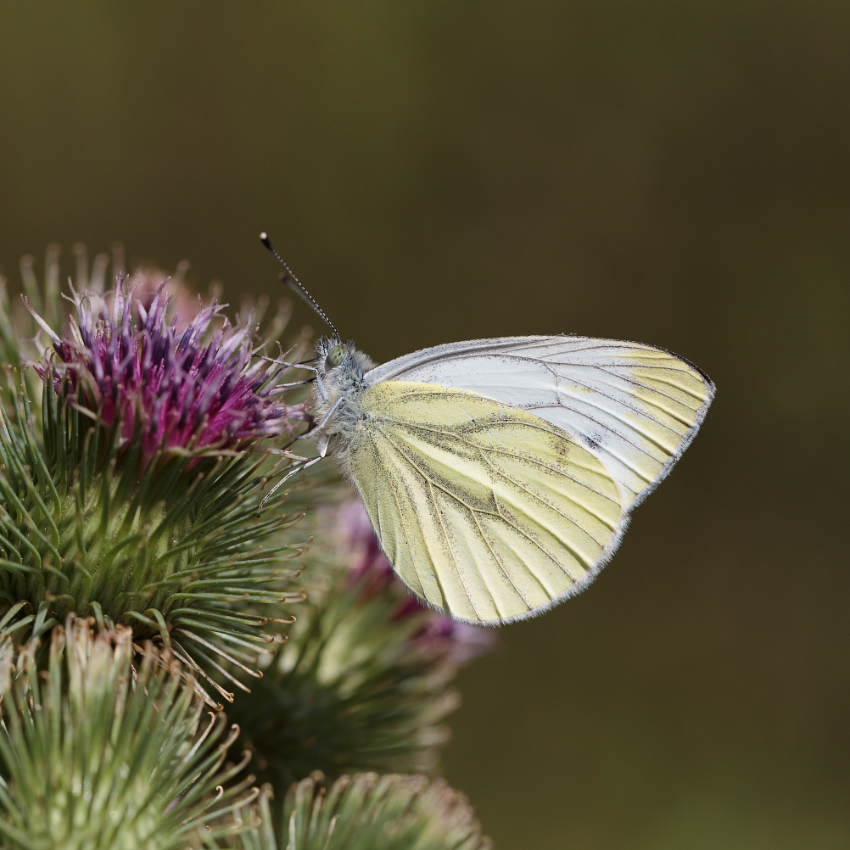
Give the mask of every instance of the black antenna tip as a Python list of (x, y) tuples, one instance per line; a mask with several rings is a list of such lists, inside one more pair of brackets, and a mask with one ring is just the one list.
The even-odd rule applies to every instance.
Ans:
[(340, 337), (330, 320), (315, 300), (309, 293), (300, 281), (294, 276), (286, 263), (273, 247), (267, 233), (263, 232), (260, 235), (260, 240), (264, 245), (280, 263), (286, 272), (279, 275), (280, 279), (297, 294), (327, 323), (334, 333), (335, 337)]

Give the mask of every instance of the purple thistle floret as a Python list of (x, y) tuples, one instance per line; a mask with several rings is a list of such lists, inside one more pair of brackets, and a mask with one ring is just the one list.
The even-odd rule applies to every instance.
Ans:
[[(399, 594), (399, 604), (393, 617), (399, 619), (424, 614), (424, 624), (414, 638), (416, 642), (444, 654), (449, 662), (463, 664), (491, 650), (495, 643), (495, 632), (491, 629), (460, 622), (425, 607), (414, 596)], [(351, 560), (346, 582), (353, 587), (357, 585), (366, 596), (372, 596), (392, 585), (398, 586), (399, 582), (388, 560), (381, 550), (364, 507), (359, 499), (351, 499), (339, 508), (339, 522), (351, 553)]]
[(161, 285), (153, 295), (141, 289), (142, 297), (120, 285), (104, 296), (95, 293), (73, 294), (77, 315), (71, 319), (71, 340), (53, 336), (55, 379), (58, 385), (67, 376), (76, 395), (76, 402), (97, 413), (108, 428), (120, 422), (122, 443), (141, 437), (142, 456), (145, 463), (160, 449), (180, 449), (198, 452), (207, 449), (238, 449), (264, 438), (291, 433), (308, 418), (303, 405), (287, 405), (282, 399), (279, 378), (285, 367), (255, 357), (255, 328), (247, 322), (233, 325), (221, 314), (222, 305), (201, 306), (196, 315), (182, 328), (176, 315), (168, 319), (170, 301)]

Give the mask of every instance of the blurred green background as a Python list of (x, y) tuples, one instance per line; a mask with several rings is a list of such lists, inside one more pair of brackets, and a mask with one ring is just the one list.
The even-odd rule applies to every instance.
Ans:
[(500, 850), (607, 850), (843, 848), (850, 846), (850, 578), (847, 563), (850, 264), (850, 6), (846, 2), (729, 0), (394, 2), (74, 3), (0, 5), (0, 264), (15, 281), (19, 255), (61, 242), (69, 272), (71, 244), (84, 241), (93, 253), (123, 239), (130, 259), (172, 268), (184, 256), (199, 287), (220, 278), (227, 298), (277, 290), (277, 269), (256, 238), (265, 228), (338, 325), (378, 360), (428, 345), (481, 336), (567, 331), (651, 342), (684, 354), (710, 373), (720, 389), (703, 431), (669, 481), (638, 511), (620, 552), (590, 591), (539, 619), (501, 630), (501, 650), (471, 666), (460, 679), (465, 698), (445, 760), (448, 779), (468, 793)]

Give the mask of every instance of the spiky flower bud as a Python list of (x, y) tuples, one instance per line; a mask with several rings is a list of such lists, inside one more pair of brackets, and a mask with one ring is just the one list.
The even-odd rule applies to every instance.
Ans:
[(243, 743), (256, 751), (255, 770), (280, 791), (318, 768), (331, 778), (350, 771), (426, 772), (435, 769), (438, 749), (448, 734), (442, 723), (459, 701), (450, 684), (459, 666), (492, 646), (493, 631), (457, 623), (422, 607), (406, 594), (381, 553), (358, 500), (325, 514), (318, 522), (308, 573), (310, 603), (299, 609), (299, 622), (289, 632), (289, 642), (277, 652), (248, 699), (237, 699), (229, 713), (243, 729)]
[(320, 773), (291, 786), (285, 798), (279, 838), (274, 835), (268, 791), (262, 795), (255, 809), (255, 822), (250, 824), (250, 816), (242, 816), (248, 825), (240, 835), (242, 850), (391, 850), (491, 850), (491, 842), (481, 834), (480, 826), (466, 798), (440, 780), (430, 781), (424, 776), (365, 774), (341, 777), (327, 789)]
[[(229, 324), (213, 304), (181, 324), (162, 288), (130, 290), (120, 282), (113, 291), (74, 293), (70, 331), (61, 337), (31, 305), (32, 316), (51, 341), (36, 369), (42, 380), (40, 406), (30, 405), (31, 387), (18, 379), (17, 393), (0, 413), (0, 607), (0, 628), (20, 641), (40, 635), (71, 612), (108, 624), (130, 624), (137, 639), (155, 638), (227, 700), (234, 698), (229, 686), (248, 688), (233, 672), (257, 677), (258, 658), (275, 638), (266, 633), (265, 605), (301, 599), (285, 561), (299, 553), (297, 546), (283, 546), (276, 534), (299, 517), (281, 513), (282, 490), (258, 512), (266, 486), (282, 474), (291, 461), (285, 450), (307, 418), (303, 406), (286, 404), (283, 367), (255, 357), (255, 322)], [(264, 450), (267, 437), (275, 437), (274, 449)]]
[(13, 653), (8, 645), (0, 649), (0, 669), (7, 685), (2, 697), (3, 726), (0, 732), (0, 830), (4, 849), (61, 848), (65, 850), (178, 850), (231, 830), (222, 824), (227, 813), (245, 806), (253, 776), (237, 779), (245, 765), (223, 765), (235, 730), (226, 736), (223, 714), (205, 719), (203, 703), (186, 687), (179, 670), (167, 665), (151, 645), (144, 649), (140, 666), (135, 667), (132, 631), (124, 626), (94, 635), (88, 622), (69, 618), (67, 625), (52, 630), (46, 674), (39, 673), (32, 646), (18, 657), (15, 677)]

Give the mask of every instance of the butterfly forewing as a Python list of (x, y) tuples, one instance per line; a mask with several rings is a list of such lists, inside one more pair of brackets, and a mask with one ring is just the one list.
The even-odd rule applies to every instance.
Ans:
[(624, 521), (621, 492), (603, 463), (574, 437), (536, 415), (468, 391), (414, 382), (386, 381), (368, 389), (361, 399), (362, 418), (349, 447), (349, 467), (382, 545), (399, 575), (418, 596), (464, 620), (494, 623), (524, 617), (585, 586), (617, 545)]
[(692, 364), (662, 349), (637, 343), (569, 336), (521, 337), (464, 342), (424, 349), (373, 369), (366, 378), (373, 386), (389, 380), (414, 381), (464, 389), (530, 412), (572, 435), (600, 459), (618, 485), (624, 507), (633, 507), (662, 480), (696, 433), (714, 393), (714, 385)]

